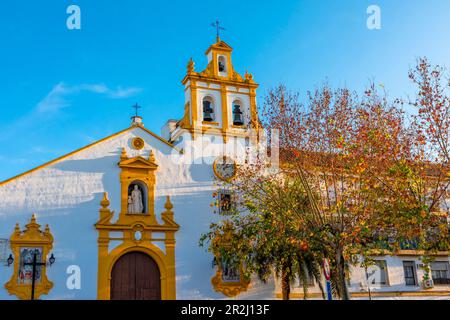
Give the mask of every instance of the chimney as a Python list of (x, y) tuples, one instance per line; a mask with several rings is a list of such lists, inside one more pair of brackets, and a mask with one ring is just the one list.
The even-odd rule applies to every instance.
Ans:
[(177, 128), (177, 125), (178, 121), (176, 120), (170, 119), (172, 120), (168, 120), (161, 130), (161, 136), (165, 139), (169, 141), (170, 141), (171, 135), (173, 131)]

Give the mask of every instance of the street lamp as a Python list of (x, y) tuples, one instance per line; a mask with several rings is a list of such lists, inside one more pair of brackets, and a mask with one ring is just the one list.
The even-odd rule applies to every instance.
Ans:
[(49, 259), (50, 266), (54, 264), (56, 259), (55, 258), (53, 254), (54, 253), (52, 253)]

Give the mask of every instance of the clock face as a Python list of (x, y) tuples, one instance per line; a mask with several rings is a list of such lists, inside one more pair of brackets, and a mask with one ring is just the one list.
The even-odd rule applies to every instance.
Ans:
[(220, 156), (214, 162), (213, 167), (216, 177), (222, 180), (227, 181), (231, 180), (236, 175), (237, 167), (236, 169), (236, 164), (232, 158)]

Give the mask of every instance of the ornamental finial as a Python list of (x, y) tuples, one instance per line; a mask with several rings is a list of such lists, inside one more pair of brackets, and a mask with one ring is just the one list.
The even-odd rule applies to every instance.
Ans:
[(126, 160), (128, 158), (127, 155), (126, 150), (127, 149), (123, 148), (121, 154), (121, 160)]
[(249, 74), (248, 71), (246, 71), (245, 76), (245, 80), (248, 82), (253, 82), (253, 76), (250, 72)]
[(195, 72), (195, 64), (192, 58), (193, 57), (191, 57), (187, 65), (187, 70), (188, 74), (191, 74)]
[(153, 150), (150, 150), (149, 157), (149, 161), (155, 163), (156, 160)]
[(103, 198), (100, 203), (103, 209), (107, 209), (109, 207), (110, 203), (109, 199), (108, 198), (108, 194), (109, 193), (105, 192), (104, 191)]
[(37, 222), (36, 218), (36, 214), (34, 213), (33, 213), (29, 223), (26, 226), (27, 230), (30, 229), (39, 229), (40, 225)]
[(167, 211), (171, 211), (173, 208), (173, 204), (171, 203), (170, 196), (167, 196), (165, 205), (164, 206)]

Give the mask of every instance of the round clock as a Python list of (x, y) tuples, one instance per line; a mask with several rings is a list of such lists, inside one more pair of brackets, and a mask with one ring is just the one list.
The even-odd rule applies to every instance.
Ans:
[(139, 137), (136, 137), (132, 139), (131, 143), (134, 149), (135, 148), (136, 150), (140, 150), (144, 148), (145, 143), (143, 139)]
[(225, 181), (229, 181), (234, 178), (237, 172), (237, 167), (235, 161), (229, 157), (224, 156), (220, 156), (214, 161), (213, 166), (214, 173), (218, 179)]

